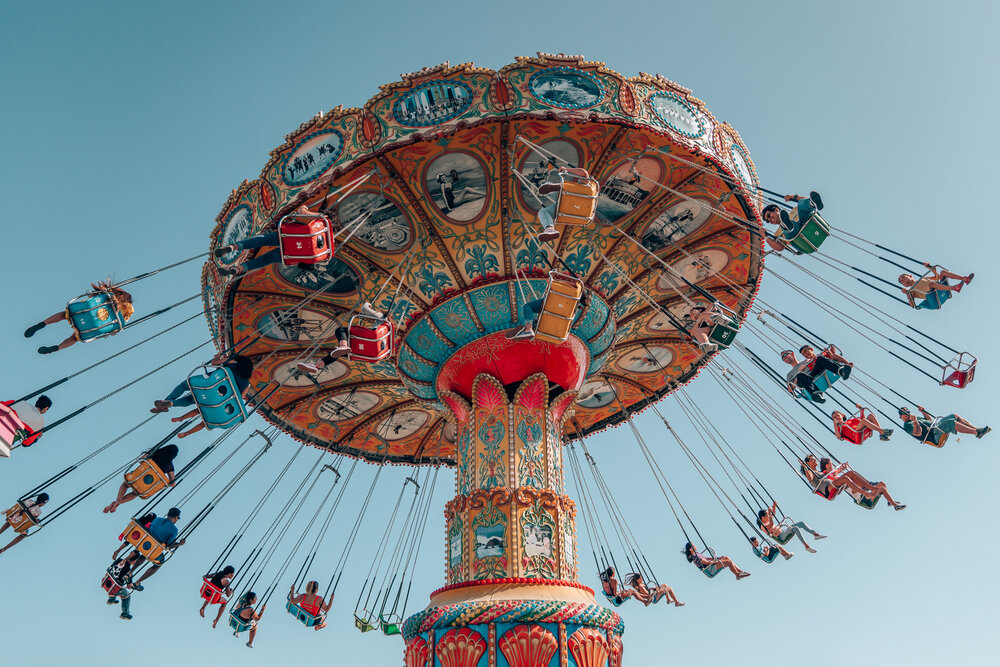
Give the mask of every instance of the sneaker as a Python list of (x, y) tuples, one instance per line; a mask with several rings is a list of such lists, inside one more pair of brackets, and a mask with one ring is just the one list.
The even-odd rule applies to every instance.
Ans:
[(845, 380), (849, 379), (852, 371), (852, 366), (844, 364), (839, 367), (837, 372), (840, 377)]
[(540, 241), (545, 242), (552, 241), (558, 239), (561, 233), (552, 226), (548, 226), (539, 235), (538, 237)]
[(514, 340), (518, 339), (528, 328), (525, 324), (525, 326), (518, 327), (509, 331), (505, 336), (507, 339)]
[(805, 546), (806, 551), (810, 553), (816, 553), (817, 551), (816, 549), (810, 546)]
[(522, 330), (515, 335), (510, 337), (513, 340), (530, 340), (534, 338), (535, 333), (530, 325), (522, 328)]
[(237, 276), (245, 272), (245, 268), (241, 265), (237, 265), (230, 267), (224, 267), (219, 269), (219, 274), (225, 276)]
[(31, 337), (40, 330), (47, 325), (43, 322), (39, 322), (25, 330), (24, 335), (27, 339)]
[(38, 348), (37, 352), (40, 354), (50, 354), (58, 351), (58, 346), (43, 346)]
[(814, 539), (819, 540), (824, 539), (828, 536), (822, 534), (814, 533)]
[(967, 285), (971, 283), (975, 275), (974, 273), (970, 273), (968, 277), (964, 279), (963, 280), (964, 284)]
[(253, 648), (254, 648), (253, 644), (248, 641), (246, 644), (247, 647), (252, 649)]
[(130, 614), (124, 613), (120, 615), (120, 618), (124, 620), (132, 620), (133, 618), (134, 617)]
[(750, 576), (751, 573), (747, 572), (741, 572), (736, 575), (736, 579), (739, 580)]
[(172, 407), (173, 405), (172, 401), (163, 399), (165, 400), (154, 400), (154, 406), (158, 408), (168, 409)]
[(106, 602), (107, 605), (114, 605), (118, 603), (118, 599), (114, 597), (109, 597)]
[(217, 248), (214, 252), (214, 258), (220, 258), (228, 254), (234, 253), (238, 250), (235, 245), (228, 245)]
[(315, 363), (309, 362), (298, 362), (295, 367), (300, 371), (304, 373), (312, 375), (318, 373), (319, 369)]
[(364, 315), (368, 317), (379, 319), (384, 319), (384, 313), (373, 308), (370, 303), (366, 302), (362, 304), (360, 310), (360, 314)]
[(891, 429), (884, 429), (882, 433), (878, 438), (882, 441), (888, 441), (895, 430)]
[(706, 343), (702, 343), (698, 344), (698, 348), (703, 352), (710, 353), (718, 351), (719, 347), (717, 344), (710, 342)]
[(795, 553), (789, 552), (787, 554), (783, 554), (784, 559), (787, 560), (793, 557)]
[[(330, 351), (329, 354), (334, 359), (344, 356), (350, 353), (351, 349), (349, 345), (338, 345), (338, 347)], [(318, 368), (324, 368), (321, 361), (317, 363)]]
[(953, 291), (956, 293), (960, 293), (965, 285), (965, 283), (963, 282), (958, 282), (954, 287)]
[(907, 506), (904, 504), (899, 503), (894, 506), (895, 511), (899, 511), (904, 510)]
[(239, 637), (239, 635), (238, 631), (234, 631), (233, 634), (234, 637)]
[(133, 590), (141, 592), (144, 591), (144, 587), (140, 584), (134, 584), (133, 586)]
[(154, 407), (150, 409), (150, 413), (156, 414), (168, 412), (166, 408)]
[(822, 404), (826, 402), (826, 399), (822, 391), (816, 391), (811, 393), (811, 397), (812, 401), (818, 404)]
[(976, 436), (977, 439), (981, 439), (985, 435), (991, 431), (991, 427), (985, 425), (984, 427), (977, 429)]
[(815, 191), (810, 191), (809, 195), (809, 199), (813, 202), (817, 210), (823, 210), (824, 206), (822, 199), (819, 193)]

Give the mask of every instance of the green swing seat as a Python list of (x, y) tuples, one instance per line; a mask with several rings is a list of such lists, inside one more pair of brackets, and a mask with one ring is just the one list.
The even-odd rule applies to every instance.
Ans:
[(386, 616), (381, 615), (380, 613), (379, 618), (380, 627), (384, 635), (389, 636), (398, 635), (401, 633), (400, 626), (401, 620), (399, 616), (394, 614), (390, 614)]
[(371, 622), (371, 616), (366, 618), (356, 613), (354, 615), (355, 625), (362, 633), (366, 633), (375, 629), (375, 627)]
[[(799, 254), (810, 254), (816, 251), (829, 236), (831, 232), (829, 225), (817, 211), (813, 211), (795, 235), (785, 238), (786, 243)], [(794, 208), (789, 213), (790, 219), (797, 220), (798, 210)]]

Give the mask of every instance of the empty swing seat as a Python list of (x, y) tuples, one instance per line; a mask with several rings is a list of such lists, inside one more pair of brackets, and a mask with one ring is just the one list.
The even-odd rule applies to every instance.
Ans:
[(562, 181), (557, 200), (554, 220), (555, 224), (575, 226), (586, 226), (593, 220), (596, 213), (598, 196), (600, 185), (596, 179), (588, 178), (581, 182), (574, 177), (560, 174)]
[(978, 359), (967, 352), (961, 352), (948, 364), (943, 367), (941, 385), (951, 386), (957, 388), (963, 388), (973, 381), (975, 374)]
[(146, 499), (163, 489), (169, 484), (169, 479), (152, 460), (144, 459), (134, 470), (125, 474), (125, 480), (136, 494), (141, 498)]
[[(815, 209), (803, 224), (795, 235), (784, 239), (790, 247), (799, 254), (810, 254), (816, 251), (829, 236), (831, 231), (830, 226)], [(793, 222), (798, 220), (798, 208), (793, 208), (788, 213)]]
[(24, 425), (17, 416), (17, 414), (7, 405), (0, 404), (0, 457), (9, 458), (12, 446), (23, 436)]
[(225, 367), (216, 368), (209, 373), (209, 366), (202, 366), (200, 375), (197, 370), (188, 378), (187, 383), (203, 421), (209, 429), (227, 428), (243, 422), (247, 417), (246, 407), (231, 370)]
[(401, 618), (397, 615), (391, 614), (384, 616), (380, 613), (379, 620), (381, 629), (384, 635), (389, 636), (399, 635), (401, 631), (400, 628)]
[(306, 609), (303, 605), (297, 604), (293, 604), (290, 600), (286, 602), (286, 609), (291, 615), (295, 617), (307, 627), (313, 627), (324, 622), (325, 614), (318, 609)]
[(355, 626), (363, 633), (371, 631), (375, 629), (375, 627), (371, 622), (370, 617), (366, 618), (356, 613), (354, 614), (355, 622)]
[(14, 531), (20, 535), (26, 534), (29, 529), (39, 524), (37, 522), (23, 502), (19, 500), (14, 506), (4, 512), (6, 520)]
[(372, 363), (380, 361), (393, 353), (393, 326), (391, 320), (371, 318), (363, 315), (352, 316), (349, 326), (349, 342), (351, 350), (350, 358)]
[(334, 245), (329, 220), (322, 215), (308, 216), (293, 214), (283, 217), (278, 226), (280, 248), (282, 264), (289, 266), (300, 264), (314, 264), (328, 261), (332, 258)]
[[(813, 378), (813, 383), (818, 390), (825, 393), (841, 377), (832, 371), (824, 371), (820, 375)], [(812, 401), (811, 395), (799, 386), (796, 392), (797, 396), (808, 401)]]
[(224, 591), (211, 583), (210, 579), (204, 577), (200, 592), (200, 596), (210, 604), (218, 604), (222, 602)]
[(76, 334), (77, 339), (84, 342), (108, 336), (120, 331), (124, 327), (124, 322), (111, 297), (105, 291), (97, 294), (82, 295), (70, 301), (66, 308), (66, 317)]
[(534, 339), (553, 343), (562, 343), (568, 338), (578, 304), (584, 289), (583, 283), (575, 277), (553, 271), (549, 275), (549, 280), (543, 299), (543, 305), (535, 326)]
[(171, 552), (166, 546), (151, 536), (145, 528), (138, 524), (134, 517), (127, 527), (123, 535), (126, 542), (134, 546), (137, 551), (148, 560), (155, 565), (161, 565), (169, 556)]

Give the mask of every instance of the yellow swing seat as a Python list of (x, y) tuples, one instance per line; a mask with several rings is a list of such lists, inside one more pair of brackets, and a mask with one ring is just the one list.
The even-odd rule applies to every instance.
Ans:
[(549, 280), (543, 299), (543, 304), (535, 328), (534, 339), (554, 343), (562, 343), (568, 338), (573, 322), (576, 309), (584, 289), (583, 282), (574, 277), (554, 271), (550, 271)]

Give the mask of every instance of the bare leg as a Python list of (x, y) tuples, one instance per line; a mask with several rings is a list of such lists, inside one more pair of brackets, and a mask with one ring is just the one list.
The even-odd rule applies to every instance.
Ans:
[(205, 616), (205, 610), (209, 604), (208, 600), (205, 600), (199, 611), (200, 616), (204, 618)]
[(942, 269), (939, 275), (941, 279), (952, 279), (961, 281), (965, 282), (968, 276), (963, 276), (959, 274), (946, 270)]
[(881, 482), (879, 484), (874, 486), (875, 496), (882, 495), (890, 505), (896, 506), (899, 505), (890, 495), (885, 484)]
[(103, 510), (104, 513), (113, 513), (119, 505), (126, 501), (124, 500), (129, 488), (128, 484), (123, 482), (120, 486), (115, 499), (107, 506)]
[(0, 554), (7, 550), (11, 548), (17, 544), (25, 539), (28, 536), (23, 534), (16, 537), (4, 548), (0, 549)]
[(256, 633), (257, 629), (256, 625), (252, 625), (249, 631), (249, 640), (247, 646), (252, 648)]
[(145, 571), (138, 581), (135, 582), (135, 586), (140, 586), (142, 583), (144, 581), (155, 574), (159, 570), (159, 566), (153, 566)]
[(705, 329), (691, 329), (691, 335), (697, 343), (702, 344), (706, 344), (710, 342), (709, 338)]
[(215, 628), (217, 624), (222, 617), (225, 610), (227, 606), (228, 601), (225, 601), (220, 604), (218, 613), (216, 617), (213, 622), (212, 627)]
[(957, 432), (961, 434), (977, 434), (978, 429), (967, 420), (955, 414), (955, 427)]
[[(184, 438), (199, 431), (203, 430), (206, 426), (205, 422), (200, 422), (199, 424), (185, 432), (178, 434), (177, 438)], [(177, 421), (176, 419), (173, 421)]]
[(716, 563), (730, 570), (734, 575), (738, 575), (740, 572), (739, 568), (737, 567), (729, 557), (724, 556), (716, 559)]
[[(962, 282), (951, 285), (939, 282), (933, 282), (929, 284), (931, 288), (936, 291), (961, 291), (961, 289), (964, 285), (964, 282)], [(961, 280), (963, 278), (957, 277)]]
[(0, 534), (1, 534), (8, 529), (7, 528), (11, 525), (9, 523), (5, 521), (1, 526), (0, 524)]
[(71, 335), (62, 341), (58, 346), (58, 350), (63, 350), (75, 344), (77, 340), (75, 336)]
[(53, 315), (43, 321), (46, 325), (53, 324), (66, 319), (66, 315), (65, 311), (61, 311)]
[(180, 422), (193, 417), (198, 416), (199, 412), (197, 408), (196, 408), (178, 417), (171, 418), (173, 422)]
[(785, 549), (782, 545), (775, 543), (775, 545), (779, 552), (786, 560), (792, 558), (793, 554)]
[(866, 427), (875, 432), (881, 435), (884, 431), (874, 413), (865, 414), (865, 417), (860, 420), (860, 424), (862, 427)]

